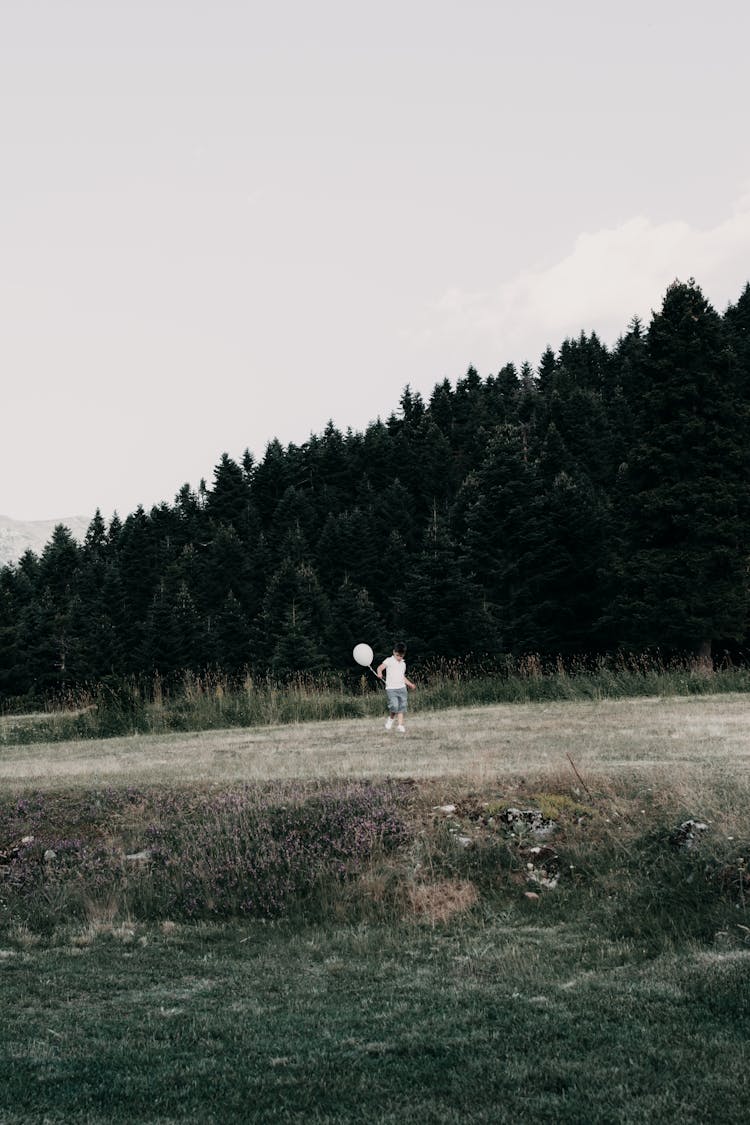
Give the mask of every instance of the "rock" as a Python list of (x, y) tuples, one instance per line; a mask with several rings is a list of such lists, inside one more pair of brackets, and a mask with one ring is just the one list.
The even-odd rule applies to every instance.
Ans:
[(530, 857), (534, 866), (547, 866), (550, 862), (556, 866), (559, 858), (557, 853), (553, 848), (548, 845), (539, 845), (519, 850), (520, 854), (524, 856)]
[(526, 880), (538, 886), (553, 889), (558, 885), (560, 876), (559, 863), (559, 857), (553, 849), (546, 845), (542, 845), (519, 850), (521, 857), (526, 859)]
[(508, 807), (498, 818), (515, 832), (519, 829), (528, 831), (538, 838), (543, 838), (553, 833), (557, 827), (556, 822), (543, 816), (541, 810), (532, 808), (520, 809)]
[(540, 901), (540, 896), (537, 892), (527, 891), (523, 893), (525, 898), (531, 901)]
[(36, 838), (32, 835), (26, 835), (21, 840), (21, 846), (29, 846), (33, 844)]
[(553, 889), (559, 884), (559, 873), (551, 874), (547, 874), (543, 868), (539, 870), (533, 870), (529, 871), (528, 876), (529, 881), (548, 889)]
[(464, 848), (468, 848), (472, 847), (474, 842), (472, 838), (464, 835), (458, 835), (456, 838), (457, 843)]
[(692, 849), (698, 841), (701, 833), (705, 832), (709, 827), (707, 823), (689, 819), (684, 822), (670, 834), (669, 839), (670, 844), (674, 847), (686, 850)]
[(151, 858), (151, 850), (147, 849), (136, 853), (127, 854), (124, 856), (125, 860), (136, 862), (148, 862)]
[(57, 854), (55, 850), (51, 848), (46, 849), (43, 857), (45, 862), (51, 862), (55, 860), (57, 856)]
[(454, 813), (456, 809), (455, 804), (446, 804), (448, 805), (436, 806), (434, 807), (434, 811), (438, 811), (443, 813), (446, 815), (450, 815)]

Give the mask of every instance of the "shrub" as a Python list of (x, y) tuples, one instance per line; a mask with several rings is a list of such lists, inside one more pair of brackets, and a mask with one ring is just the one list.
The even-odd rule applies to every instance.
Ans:
[(407, 828), (398, 808), (404, 797), (404, 785), (356, 783), (324, 788), (286, 786), (262, 789), (248, 786), (212, 793), (183, 790), (104, 790), (82, 795), (38, 795), (9, 803), (2, 809), (5, 831), (0, 850), (4, 873), (1, 909), (7, 918), (48, 926), (69, 917), (85, 917), (98, 903), (118, 901), (120, 913), (140, 918), (200, 918), (244, 915), (270, 917), (301, 909), (315, 913), (316, 895), (328, 884), (349, 880), (377, 855), (394, 850), (407, 839)]

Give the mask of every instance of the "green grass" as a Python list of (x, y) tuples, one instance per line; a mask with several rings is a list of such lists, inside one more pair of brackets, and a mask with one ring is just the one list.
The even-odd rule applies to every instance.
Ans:
[(745, 1122), (750, 1088), (747, 1041), (750, 1033), (750, 949), (706, 952), (690, 944), (649, 959), (631, 940), (604, 939), (583, 920), (549, 925), (542, 906), (441, 927), (377, 925), (291, 927), (282, 923), (179, 927), (168, 933), (135, 923), (83, 942), (65, 931), (54, 942), (3, 954), (0, 1115), (4, 1125), (35, 1123), (278, 1122), (513, 1122), (539, 1119), (560, 1122)]
[[(749, 1090), (747, 1045), (750, 1028), (750, 885), (744, 863), (750, 847), (746, 820), (735, 812), (718, 825), (724, 774), (706, 788), (700, 809), (713, 823), (692, 851), (671, 845), (670, 830), (696, 808), (672, 794), (648, 792), (637, 777), (586, 795), (550, 776), (546, 785), (477, 788), (439, 780), (383, 785), (272, 783), (238, 789), (75, 790), (10, 799), (2, 808), (5, 857), (22, 832), (35, 837), (14, 860), (0, 891), (0, 1071), (0, 1120), (4, 1124), (126, 1122), (491, 1122), (542, 1118), (562, 1122), (745, 1122)], [(549, 845), (561, 877), (554, 890), (532, 882), (527, 863), (540, 842), (520, 826), (512, 831), (501, 818), (508, 806), (540, 808), (558, 823)], [(150, 867), (123, 865), (122, 851), (139, 845), (153, 825), (169, 851)], [(247, 864), (268, 851), (262, 834), (286, 843), (280, 867)], [(188, 878), (211, 891), (198, 913), (177, 893)], [(255, 891), (256, 916), (236, 917), (244, 881)], [(735, 808), (747, 809), (747, 778), (736, 780)], [(436, 808), (448, 790), (456, 800), (452, 814)], [(61, 834), (78, 849), (68, 863)], [(276, 898), (280, 869), (289, 893)]]

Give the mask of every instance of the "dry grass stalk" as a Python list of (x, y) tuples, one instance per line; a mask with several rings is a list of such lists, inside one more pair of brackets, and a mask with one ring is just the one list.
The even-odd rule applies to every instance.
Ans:
[(418, 919), (427, 921), (433, 925), (447, 922), (456, 915), (470, 910), (479, 900), (479, 894), (474, 884), (466, 880), (442, 880), (431, 883), (420, 883), (411, 885), (408, 890), (408, 901), (412, 914)]

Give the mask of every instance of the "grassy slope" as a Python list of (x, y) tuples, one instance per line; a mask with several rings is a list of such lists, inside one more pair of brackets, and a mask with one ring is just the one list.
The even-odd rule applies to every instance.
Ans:
[(750, 694), (499, 705), (410, 714), (408, 736), (384, 733), (381, 719), (371, 718), (212, 731), (4, 747), (0, 753), (0, 785), (7, 791), (95, 784), (172, 784), (199, 780), (219, 783), (277, 778), (314, 778), (395, 776), (434, 777), (458, 776), (481, 780), (558, 769), (570, 774), (569, 754), (584, 773), (604, 776), (635, 772), (672, 785), (726, 768), (745, 768), (750, 760)]
[[(750, 947), (742, 939), (746, 912), (730, 901), (712, 908), (710, 932), (685, 922), (695, 888), (677, 882), (701, 867), (666, 866), (675, 883), (639, 892), (642, 842), (653, 829), (686, 814), (709, 818), (713, 836), (748, 836), (750, 697), (722, 697), (507, 706), (412, 716), (408, 738), (395, 741), (370, 720), (96, 743), (9, 748), (0, 756), (3, 789), (227, 781), (285, 776), (407, 775), (423, 778), (424, 807), (478, 790), (484, 796), (541, 786), (560, 792), (579, 787), (565, 754), (571, 754), (600, 811), (600, 853), (571, 836), (571, 862), (588, 865), (580, 887), (562, 888), (529, 902), (518, 887), (505, 887), (444, 926), (425, 922), (160, 924), (100, 917), (63, 926), (45, 938), (19, 926), (0, 937), (0, 1121), (5, 1125), (36, 1122), (307, 1121), (439, 1122), (552, 1120), (570, 1122), (747, 1121)], [(458, 854), (454, 869), (437, 872), (493, 886), (477, 850)], [(621, 840), (607, 821), (619, 808), (624, 826)], [(622, 900), (617, 880), (633, 884)]]

